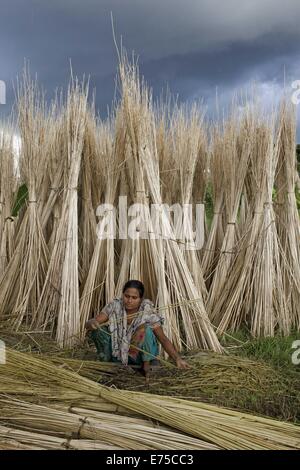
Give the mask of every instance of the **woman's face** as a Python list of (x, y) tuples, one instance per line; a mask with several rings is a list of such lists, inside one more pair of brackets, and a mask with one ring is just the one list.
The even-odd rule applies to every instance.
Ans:
[(137, 311), (139, 308), (142, 301), (142, 299), (140, 296), (139, 291), (135, 288), (127, 288), (123, 294), (123, 301), (127, 312), (133, 311)]

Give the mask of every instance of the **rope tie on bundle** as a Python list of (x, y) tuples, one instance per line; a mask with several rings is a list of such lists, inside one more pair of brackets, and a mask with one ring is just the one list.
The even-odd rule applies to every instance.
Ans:
[(65, 440), (67, 441), (65, 441), (61, 444), (61, 448), (62, 447), (68, 450), (69, 449), (73, 449), (72, 444), (71, 446), (72, 437), (70, 437)]
[(78, 435), (76, 435), (79, 440), (81, 438), (81, 434), (80, 436), (82, 430), (84, 426), (88, 421), (88, 417), (83, 417), (85, 418), (79, 418), (79, 422), (81, 422), (81, 423), (78, 429), (77, 434)]

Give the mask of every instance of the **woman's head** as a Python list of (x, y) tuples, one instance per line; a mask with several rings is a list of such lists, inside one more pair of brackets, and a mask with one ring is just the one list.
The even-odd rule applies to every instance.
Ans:
[(125, 307), (127, 311), (133, 311), (137, 310), (140, 306), (143, 299), (144, 293), (144, 287), (143, 283), (137, 280), (130, 280), (124, 285), (123, 290), (123, 300)]

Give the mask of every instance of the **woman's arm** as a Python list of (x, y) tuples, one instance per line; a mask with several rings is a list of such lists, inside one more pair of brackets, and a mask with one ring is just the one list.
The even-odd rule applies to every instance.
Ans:
[(167, 353), (176, 363), (177, 367), (185, 369), (189, 368), (190, 366), (181, 358), (179, 354), (176, 350), (171, 342), (164, 333), (164, 332), (161, 326), (158, 325), (153, 328), (153, 331), (155, 335)]
[(108, 320), (108, 316), (106, 313), (102, 312), (100, 312), (96, 317), (87, 321), (85, 325), (86, 329), (90, 331), (92, 330), (96, 330), (99, 326), (100, 325), (107, 322)]

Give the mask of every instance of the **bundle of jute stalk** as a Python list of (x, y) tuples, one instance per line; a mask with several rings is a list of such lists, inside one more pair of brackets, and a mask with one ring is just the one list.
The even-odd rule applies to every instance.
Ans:
[[(109, 405), (113, 404), (135, 413), (137, 417), (145, 417), (159, 422), (185, 434), (225, 449), (299, 449), (300, 427), (294, 425), (237, 412), (214, 406), (196, 402), (135, 392), (123, 391), (105, 387), (69, 371), (63, 370), (52, 364), (29, 355), (7, 350), (7, 363), (1, 367), (1, 373), (0, 393), (17, 396), (18, 383), (23, 386), (23, 394), (28, 393), (27, 401), (36, 402), (39, 397), (50, 395), (53, 387), (52, 401), (60, 405), (65, 402), (65, 395), (77, 394), (75, 409), (88, 407), (81, 403), (89, 401), (89, 410), (98, 411), (104, 405)], [(0, 410), (2, 423), (7, 426), (7, 419), (15, 420), (23, 423), (26, 416), (35, 423), (32, 404), (26, 404), (19, 407), (13, 412), (12, 398), (2, 397)], [(60, 430), (68, 423), (68, 428), (79, 430), (78, 421), (69, 413), (61, 419), (54, 412), (47, 409), (45, 417), (51, 427)], [(11, 392), (7, 391), (9, 378), (11, 382)], [(91, 427), (86, 431), (94, 433), (94, 426)], [(9, 413), (3, 412), (5, 406), (9, 408)], [(37, 388), (33, 393), (32, 386), (36, 384)], [(80, 414), (86, 417), (90, 414), (82, 414), (80, 409)], [(80, 404), (79, 394), (83, 396)], [(40, 423), (43, 427), (43, 418)], [(60, 389), (60, 394), (55, 395)], [(116, 413), (120, 408), (115, 408)], [(13, 385), (13, 379), (15, 383), (15, 389)]]
[(95, 441), (96, 445), (101, 442), (103, 447), (105, 446), (131, 450), (152, 450), (157, 449), (166, 450), (203, 449), (216, 450), (217, 447), (201, 440), (170, 429), (164, 426), (157, 426), (152, 421), (147, 419), (124, 416), (108, 413), (91, 411), (83, 408), (69, 407), (61, 405), (53, 406), (43, 406), (7, 398), (0, 397), (0, 422), (7, 423), (11, 426), (35, 432), (39, 431), (53, 433), (66, 438), (72, 435), (80, 439)]
[(55, 242), (59, 221), (61, 215), (63, 188), (66, 184), (66, 176), (68, 171), (67, 152), (67, 141), (65, 137), (67, 131), (66, 126), (66, 122), (64, 118), (64, 108), (62, 96), (56, 97), (50, 106), (46, 137), (47, 139), (47, 148), (42, 150), (49, 152), (47, 179), (41, 189), (43, 194), (44, 202), (42, 208), (41, 219), (42, 227), (44, 231), (49, 251), (51, 253)]
[[(120, 235), (124, 238), (122, 250), (126, 255), (122, 257), (116, 290), (119, 295), (122, 287), (128, 278), (139, 279), (143, 280), (148, 296), (155, 299), (156, 281), (156, 274), (154, 264), (155, 252), (155, 243), (147, 239), (147, 229), (144, 225), (148, 219), (148, 214), (150, 210), (148, 193), (145, 183), (145, 179), (141, 161), (141, 147), (145, 138), (143, 134), (143, 122), (149, 120), (152, 97), (151, 93), (144, 83), (139, 80), (137, 64), (129, 64), (124, 53), (120, 66), (120, 81), (122, 89), (122, 94), (120, 106), (120, 112), (123, 120), (122, 124), (125, 130), (125, 136), (124, 167), (126, 174), (128, 194), (125, 194), (128, 203), (132, 205), (128, 213), (129, 216), (137, 215), (137, 210), (141, 209), (142, 214), (139, 223), (135, 225), (134, 221), (128, 225), (128, 233), (125, 227), (125, 232)], [(123, 232), (124, 221), (119, 220), (118, 224)], [(137, 229), (135, 234), (133, 228)]]
[(0, 278), (1, 278), (12, 256), (14, 248), (14, 242), (15, 224), (14, 219), (12, 216), (13, 205), (17, 182), (17, 177), (14, 165), (17, 157), (14, 153), (13, 142), (13, 126), (0, 126), (1, 129), (0, 134), (0, 238)]
[[(147, 295), (155, 301), (158, 289), (159, 305), (168, 305), (172, 303), (167, 289), (163, 265), (163, 253), (161, 249), (161, 241), (151, 225), (151, 220), (148, 191), (146, 187), (145, 177), (141, 158), (141, 148), (144, 144), (147, 130), (147, 123), (153, 118), (151, 95), (145, 84), (139, 80), (137, 64), (130, 65), (124, 56), (120, 66), (120, 77), (122, 88), (122, 99), (120, 107), (126, 139), (125, 143), (125, 150), (123, 154), (126, 180), (122, 177), (120, 191), (121, 196), (126, 196), (128, 203), (134, 203), (139, 205), (134, 207), (141, 208), (141, 219), (138, 229), (141, 233), (121, 235), (130, 239), (124, 239), (120, 252), (120, 258), (121, 262), (116, 289), (117, 294), (120, 294), (124, 283), (130, 278), (137, 278), (143, 281), (147, 291)], [(163, 313), (166, 319), (166, 334), (178, 345), (180, 341), (177, 324), (173, 330), (172, 326), (176, 320), (172, 318), (171, 313), (172, 309), (166, 309)], [(117, 220), (119, 227), (123, 230), (121, 220)], [(135, 215), (132, 211), (129, 215)], [(125, 223), (128, 221), (126, 216)]]
[(215, 305), (223, 289), (235, 255), (235, 249), (239, 240), (239, 236), (237, 228), (238, 214), (242, 192), (244, 187), (244, 182), (248, 167), (248, 163), (251, 151), (251, 138), (253, 135), (253, 124), (252, 111), (246, 108), (245, 113), (240, 122), (235, 107), (228, 121), (224, 123), (223, 146), (224, 152), (223, 156), (222, 167), (224, 186), (224, 199), (226, 218), (226, 225), (224, 237), (209, 293), (208, 305), (209, 315), (213, 323), (219, 324), (220, 320), (220, 311), (215, 309)]
[[(96, 240), (94, 246), (87, 277), (81, 294), (80, 303), (81, 334), (83, 339), (85, 335), (85, 323), (92, 314), (98, 313), (105, 302), (111, 301), (115, 293), (115, 243), (113, 231), (116, 227), (114, 218), (115, 214), (114, 206), (120, 177), (120, 164), (122, 160), (122, 153), (124, 149), (124, 141), (125, 135), (120, 114), (116, 109), (115, 126), (115, 136), (112, 140), (112, 130), (109, 124), (100, 123), (97, 131), (97, 135), (95, 145), (95, 157), (97, 166), (99, 171), (97, 177), (93, 179), (93, 185), (99, 186), (103, 186), (103, 193), (102, 205), (103, 211), (97, 212), (100, 218), (97, 228), (95, 227)], [(104, 182), (103, 175), (106, 176)]]
[(290, 331), (291, 321), (288, 315), (280, 263), (280, 246), (275, 221), (272, 197), (276, 165), (278, 156), (277, 146), (278, 144), (274, 138), (274, 115), (269, 118), (257, 114), (252, 129), (252, 134), (250, 138), (252, 146), (249, 170), (251, 185), (251, 209), (248, 215), (245, 231), (238, 247), (238, 251), (223, 290), (216, 302), (215, 309), (218, 314), (220, 333), (230, 329), (236, 330), (243, 321), (247, 321), (253, 336), (267, 336), (274, 335), (275, 328), (286, 334)]
[(169, 97), (166, 102), (161, 101), (155, 106), (156, 134), (155, 140), (159, 162), (160, 175), (161, 195), (164, 202), (171, 205), (175, 202), (180, 200), (180, 190), (179, 169), (176, 163), (173, 151), (173, 140), (171, 123), (173, 118), (173, 113), (171, 109), (171, 102)]
[(79, 256), (79, 274), (80, 284), (84, 283), (87, 277), (94, 248), (96, 241), (96, 212), (92, 202), (92, 185), (96, 183), (92, 178), (92, 172), (93, 164), (92, 160), (96, 158), (96, 146), (97, 126), (95, 118), (94, 103), (92, 103), (91, 109), (87, 112), (82, 155), (82, 161), (80, 179), (80, 185), (79, 212), (78, 216), (79, 220), (79, 244), (78, 248)]
[(60, 347), (70, 346), (78, 341), (80, 330), (79, 295), (78, 256), (78, 195), (77, 190), (81, 161), (86, 120), (87, 96), (88, 89), (84, 84), (80, 85), (76, 79), (72, 81), (69, 88), (65, 114), (67, 133), (66, 137), (68, 144), (68, 162), (69, 168), (67, 185), (64, 191), (64, 197), (61, 216), (45, 282), (39, 301), (36, 319), (37, 326), (45, 328), (51, 316), (57, 320), (56, 339)]
[[(137, 369), (130, 373), (127, 368), (114, 363), (106, 363), (51, 356), (44, 357), (60, 367), (71, 370), (83, 376), (107, 386), (114, 386), (120, 389), (145, 392), (178, 397), (186, 399), (208, 402), (236, 409), (280, 419), (295, 420), (300, 416), (300, 399), (298, 392), (298, 384), (294, 377), (284, 377), (273, 367), (262, 361), (255, 361), (235, 356), (205, 352), (187, 357), (190, 367), (187, 371), (178, 370), (170, 364), (162, 364), (152, 370), (150, 383), (146, 385), (144, 379)], [(284, 395), (285, 401), (281, 400)]]
[[(224, 449), (247, 449), (260, 450), (299, 449), (300, 427), (295, 425), (225, 409), (211, 405), (172, 398), (134, 392), (110, 390), (110, 400), (121, 405), (126, 403), (131, 394), (132, 400), (125, 406), (136, 412), (139, 407), (139, 401), (143, 399), (143, 414), (147, 416), (184, 431), (189, 434), (214, 443)], [(189, 421), (185, 420), (189, 415)], [(106, 395), (105, 391), (102, 396)]]
[(220, 125), (214, 125), (211, 134), (211, 149), (209, 161), (209, 187), (210, 185), (213, 204), (213, 213), (209, 233), (204, 247), (201, 265), (202, 267), (207, 286), (210, 287), (212, 280), (214, 271), (218, 261), (221, 248), (224, 237), (224, 233), (222, 221), (222, 212), (224, 208), (224, 182), (223, 161), (224, 147), (222, 130)]
[(39, 196), (47, 166), (47, 152), (40, 151), (46, 146), (47, 120), (44, 99), (35, 82), (31, 80), (28, 70), (24, 69), (23, 79), (18, 88), (18, 120), (21, 142), (20, 166), (21, 178), (26, 183), (28, 190), (28, 204), (16, 240), (16, 246), (12, 257), (0, 281), (0, 314), (12, 311), (14, 327), (19, 327), (24, 318), (30, 321), (37, 308), (44, 282), (48, 265), (48, 252), (41, 225), (39, 205), (41, 203)]
[[(177, 331), (180, 342), (184, 336), (187, 348), (194, 348), (201, 347), (205, 349), (211, 349), (220, 352), (222, 349), (208, 318), (205, 309), (202, 295), (200, 290), (195, 284), (182, 252), (178, 245), (175, 235), (176, 231), (167, 217), (163, 209), (160, 213), (159, 224), (159, 233), (166, 235), (163, 240), (159, 240), (161, 253), (161, 268), (165, 274), (166, 279), (166, 283), (173, 307), (180, 306), (172, 309), (176, 312), (176, 322), (172, 323), (171, 331)], [(147, 177), (147, 181), (151, 192), (152, 199), (157, 206), (162, 206), (159, 184), (156, 184), (155, 181), (159, 182), (159, 177), (158, 164), (155, 156), (154, 149), (149, 141), (143, 152), (143, 163)], [(179, 325), (181, 321), (183, 328), (180, 332)]]
[[(176, 239), (176, 230), (173, 222), (164, 209), (161, 195), (160, 182), (159, 159), (156, 146), (156, 127), (151, 95), (144, 82), (140, 81), (136, 64), (131, 65), (124, 59), (120, 67), (120, 76), (122, 87), (122, 108), (128, 140), (127, 156), (125, 165), (130, 197), (139, 207), (142, 212), (140, 226), (141, 237), (125, 241), (126, 246), (117, 286), (118, 291), (128, 277), (134, 277), (144, 280), (147, 292), (160, 308), (164, 307), (165, 323), (167, 333), (178, 348), (182, 347), (183, 340), (189, 348), (201, 347), (220, 351), (221, 347), (206, 314), (201, 290), (196, 286), (184, 256)], [(150, 202), (157, 209), (154, 217), (150, 211)], [(181, 304), (180, 308), (174, 308), (174, 304)], [(194, 302), (187, 306), (185, 300)], [(180, 332), (180, 321), (183, 328)]]
[(5, 426), (0, 426), (0, 449), (7, 450), (49, 450), (53, 449), (60, 450), (121, 450), (122, 448), (91, 439), (82, 439), (62, 438), (56, 435), (38, 432), (27, 431), (22, 429)]
[[(207, 291), (204, 280), (198, 253), (202, 245), (201, 235), (204, 243), (204, 213), (199, 213), (199, 204), (204, 202), (205, 189), (205, 162), (207, 142), (206, 130), (204, 124), (204, 112), (195, 105), (189, 110), (185, 107), (177, 108), (173, 115), (171, 126), (173, 154), (176, 166), (179, 170), (179, 178), (180, 188), (179, 199), (174, 199), (173, 203), (180, 203), (183, 209), (183, 225), (184, 233), (177, 235), (181, 243), (179, 244), (195, 284), (201, 292), (202, 296), (205, 302), (207, 295)], [(194, 215), (196, 219), (196, 225), (198, 232), (198, 239), (199, 247), (194, 241), (194, 229), (192, 221)], [(196, 201), (193, 193), (196, 186), (197, 188), (196, 198), (199, 195), (201, 199)], [(197, 180), (196, 181), (196, 168), (197, 170)]]
[(278, 134), (278, 153), (279, 151), (277, 172), (275, 184), (276, 190), (276, 204), (277, 226), (280, 240), (283, 252), (281, 258), (281, 266), (285, 293), (287, 298), (289, 313), (293, 327), (300, 329), (300, 220), (297, 208), (297, 203), (295, 195), (296, 155), (296, 121), (295, 110), (286, 98), (282, 103), (279, 111)]

